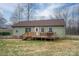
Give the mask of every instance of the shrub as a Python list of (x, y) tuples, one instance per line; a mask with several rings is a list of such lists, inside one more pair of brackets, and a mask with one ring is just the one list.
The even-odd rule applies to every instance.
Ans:
[(11, 35), (11, 33), (9, 32), (0, 32), (0, 35), (4, 36), (9, 35)]

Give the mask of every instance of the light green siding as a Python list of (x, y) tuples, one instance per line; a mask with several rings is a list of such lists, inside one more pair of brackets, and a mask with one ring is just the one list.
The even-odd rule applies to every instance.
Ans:
[[(13, 31), (13, 35), (15, 35), (19, 36), (25, 33), (25, 28), (27, 27), (16, 27), (18, 28), (14, 28)], [(31, 32), (34, 32), (34, 27), (31, 27)], [(16, 32), (17, 31), (19, 32)]]
[[(65, 27), (52, 27), (52, 31), (55, 32), (58, 37), (64, 37), (65, 35)], [(44, 27), (44, 31), (47, 32), (49, 31), (49, 27)], [(41, 32), (41, 27), (39, 27), (40, 31), (38, 32)]]
[[(52, 31), (55, 32), (58, 37), (64, 37), (65, 35), (65, 27), (52, 27)], [(24, 34), (25, 32), (25, 27), (16, 27), (18, 28), (14, 28), (13, 33), (13, 35), (19, 35), (17, 36)], [(44, 27), (44, 32), (48, 32), (49, 31), (49, 27)], [(31, 32), (35, 32), (35, 29), (36, 27), (31, 27)], [(41, 27), (38, 27), (39, 28), (39, 32), (41, 32)], [(17, 29), (18, 32), (16, 32)]]
[[(14, 28), (13, 33), (13, 35), (17, 35), (18, 36), (23, 34), (24, 32), (25, 34), (25, 28)], [(16, 31), (17, 31), (17, 32), (16, 33)]]
[(57, 33), (55, 34), (59, 37), (64, 37), (65, 35), (65, 27), (53, 27), (53, 31)]

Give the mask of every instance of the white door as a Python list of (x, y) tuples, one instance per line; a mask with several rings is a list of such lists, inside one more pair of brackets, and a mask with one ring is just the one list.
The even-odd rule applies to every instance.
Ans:
[(39, 35), (39, 27), (35, 27), (36, 36), (37, 35)]

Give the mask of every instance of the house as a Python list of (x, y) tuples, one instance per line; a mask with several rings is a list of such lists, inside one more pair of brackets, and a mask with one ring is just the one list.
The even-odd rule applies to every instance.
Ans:
[[(20, 36), (24, 34), (24, 33), (33, 32), (37, 32), (35, 33), (42, 32), (44, 33), (47, 32), (45, 33), (50, 32), (55, 33), (55, 35), (57, 35), (59, 37), (64, 37), (65, 35), (65, 24), (63, 19), (53, 19), (49, 20), (35, 20), (27, 21), (23, 21), (16, 23), (12, 26), (13, 28), (13, 35), (18, 36)], [(38, 35), (38, 34), (37, 33), (37, 35)]]

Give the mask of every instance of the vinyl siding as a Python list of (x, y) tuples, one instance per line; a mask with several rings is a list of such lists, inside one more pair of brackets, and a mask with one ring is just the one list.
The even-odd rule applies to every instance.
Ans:
[[(14, 28), (13, 33), (13, 35), (15, 35), (19, 36), (23, 34), (24, 32), (25, 34), (25, 28)], [(17, 33), (16, 31), (17, 29)]]
[[(65, 27), (52, 27), (52, 31), (56, 33), (58, 37), (64, 37), (65, 35)], [(13, 33), (13, 35), (19, 35), (17, 36), (24, 34), (25, 32), (25, 27), (21, 27), (21, 29), (19, 26), (18, 28), (14, 28)], [(49, 31), (49, 27), (43, 27), (44, 29), (44, 32), (48, 32)], [(36, 27), (31, 27), (31, 32), (35, 32), (35, 29)], [(39, 32), (41, 32), (41, 29), (42, 27), (38, 27), (39, 28)], [(15, 31), (18, 30), (18, 32)]]

